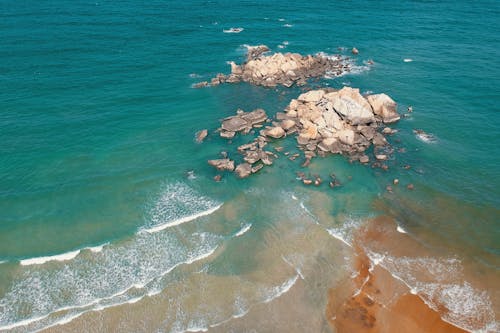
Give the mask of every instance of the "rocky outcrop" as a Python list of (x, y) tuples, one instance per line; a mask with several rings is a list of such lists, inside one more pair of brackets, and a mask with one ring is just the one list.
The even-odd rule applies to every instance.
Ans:
[[(297, 141), (304, 151), (323, 154), (328, 153), (338, 154), (338, 153), (351, 155), (363, 163), (368, 163), (370, 158), (364, 153), (371, 145), (375, 146), (376, 159), (385, 160), (380, 150), (389, 144), (379, 129), (384, 123), (396, 121), (399, 117), (396, 109), (396, 105), (389, 96), (382, 94), (364, 97), (359, 93), (359, 89), (345, 87), (337, 91), (323, 89), (310, 91), (301, 95), (289, 103), (282, 118), (293, 121), (298, 132)], [(383, 134), (393, 134), (392, 130), (384, 129)], [(310, 154), (310, 159), (315, 155)]]
[(260, 127), (267, 119), (267, 115), (263, 109), (256, 109), (250, 112), (245, 112), (242, 110), (238, 110), (236, 115), (224, 119), (219, 130), (221, 137), (230, 139), (234, 137), (237, 132), (249, 133), (254, 127)]
[(239, 164), (235, 169), (235, 173), (241, 178), (245, 178), (249, 176), (252, 172), (252, 165), (248, 163), (241, 163), (243, 164)]
[(221, 171), (225, 171), (225, 170), (229, 171), (233, 171), (235, 167), (234, 166), (234, 161), (231, 160), (227, 158), (223, 159), (220, 159), (210, 160), (209, 159), (208, 164), (214, 167), (218, 170)]
[[(235, 169), (234, 162), (223, 155), (224, 159), (212, 160), (208, 162), (219, 170), (234, 171), (241, 179), (261, 170), (264, 166), (273, 165), (273, 159), (278, 157), (274, 152), (265, 150), (269, 140), (275, 140), (294, 134), (305, 159), (301, 166), (308, 166), (312, 158), (329, 154), (344, 154), (350, 156), (351, 160), (357, 160), (361, 163), (366, 164), (373, 160), (372, 166), (378, 166), (385, 170), (387, 166), (382, 162), (390, 159), (391, 150), (384, 134), (391, 135), (397, 132), (384, 124), (399, 120), (395, 102), (388, 96), (384, 94), (372, 95), (365, 97), (360, 94), (359, 89), (345, 87), (339, 90), (327, 89), (311, 90), (290, 101), (284, 112), (278, 112), (271, 126), (267, 126), (259, 131), (258, 135), (251, 142), (241, 145), (237, 149), (241, 156), (241, 161)], [(249, 133), (252, 128), (260, 127), (268, 120), (266, 112), (260, 108), (250, 112), (238, 110), (236, 115), (224, 119), (219, 130), (222, 137), (232, 138), (237, 132)], [(293, 162), (300, 154), (294, 154), (287, 157)], [(373, 157), (368, 156), (367, 151), (373, 145)], [(275, 147), (276, 152), (281, 152), (284, 147)], [(322, 180), (317, 180), (313, 182), (320, 184)], [(289, 152), (283, 154), (289, 156)]]
[(282, 85), (288, 87), (295, 85), (301, 86), (306, 84), (307, 79), (326, 75), (333, 76), (338, 76), (350, 71), (350, 64), (347, 59), (340, 56), (327, 56), (323, 54), (309, 55), (304, 56), (297, 53), (275, 53), (271, 55), (267, 55), (269, 48), (264, 45), (257, 46), (247, 46), (247, 59), (243, 64), (239, 65), (233, 62), (229, 62), (231, 69), (230, 75), (218, 74), (210, 83), (206, 82), (195, 85), (194, 87), (204, 87), (209, 85), (213, 86), (222, 83), (234, 83), (243, 81), (256, 85), (271, 87)]
[(367, 96), (367, 99), (371, 106), (373, 110), (374, 114), (380, 117), (384, 123), (392, 123), (398, 121), (400, 117), (397, 111), (397, 106), (396, 102), (391, 99), (388, 95), (384, 94), (378, 94), (374, 95)]

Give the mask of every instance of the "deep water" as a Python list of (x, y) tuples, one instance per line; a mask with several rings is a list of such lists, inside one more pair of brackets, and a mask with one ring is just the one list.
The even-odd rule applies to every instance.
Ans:
[[(86, 306), (138, 284), (148, 293), (171, 292), (180, 280), (196, 278), (184, 265), (205, 254), (210, 262), (201, 268), (208, 277), (229, 276), (240, 278), (219, 304), (243, 298), (248, 304), (263, 302), (262, 290), (284, 283), (295, 276), (268, 271), (270, 279), (260, 279), (258, 263), (274, 263), (274, 257), (262, 248), (315, 259), (299, 242), (289, 248), (271, 243), (295, 244), (290, 237), (313, 221), (330, 229), (383, 214), (392, 215), (416, 240), (464, 260), (481, 262), (481, 269), (499, 282), (500, 254), (500, 41), (500, 4), (496, 1), (386, 1), (382, 2), (196, 1), (54, 1), (1, 2), (0, 7), (0, 306), (0, 329), (15, 325), (19, 330), (40, 328), (79, 312), (59, 313), (57, 319), (47, 318), (37, 327), (16, 326), (21, 321), (43, 316), (64, 307)], [(389, 140), (397, 149), (404, 148), (406, 152), (396, 154), (387, 172), (350, 162), (340, 155), (314, 160), (309, 171), (327, 178), (333, 171), (344, 185), (334, 191), (327, 186), (307, 190), (294, 178), (301, 161), (293, 162), (283, 158), (250, 179), (240, 180), (227, 173), (219, 184), (212, 179), (217, 173), (205, 162), (223, 151), (235, 151), (240, 139), (230, 145), (214, 133), (221, 119), (243, 109), (264, 108), (270, 116), (279, 111), (302, 92), (300, 88), (262, 88), (242, 83), (194, 90), (192, 84), (231, 70), (226, 61), (243, 62), (246, 45), (266, 44), (275, 52), (349, 54), (353, 46), (361, 52), (354, 58), (360, 70), (341, 77), (310, 82), (314, 86), (357, 87), (363, 92), (387, 93), (397, 102), (403, 115), (410, 104), (414, 109), (394, 127), (400, 131)], [(215, 213), (151, 234), (144, 230), (221, 206)], [(21, 265), (23, 260), (69, 253), (65, 261), (44, 261), (37, 265)], [(181, 331), (190, 326), (167, 315), (164, 330)], [(207, 127), (210, 135), (203, 144), (195, 144), (194, 132)], [(435, 136), (435, 142), (423, 142), (411, 130), (420, 129)], [(402, 186), (390, 197), (384, 188), (398, 177)], [(497, 316), (500, 297), (497, 292), (489, 295)], [(240, 34), (224, 34), (222, 29), (244, 27)], [(123, 303), (138, 295), (125, 293), (115, 303)], [(83, 250), (77, 254), (70, 252), (107, 244), (102, 251)], [(334, 252), (327, 275), (337, 271)], [(297, 201), (316, 207), (301, 211)], [(234, 235), (248, 224), (252, 227), (239, 237)], [(293, 139), (276, 144), (294, 148)], [(404, 190), (409, 182), (415, 185), (415, 191)], [(222, 307), (229, 318), (235, 312)], [(372, 58), (374, 66), (363, 65)]]

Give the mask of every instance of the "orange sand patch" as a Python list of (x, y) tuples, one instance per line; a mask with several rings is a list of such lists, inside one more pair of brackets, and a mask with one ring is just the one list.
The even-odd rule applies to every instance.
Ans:
[[(371, 267), (370, 261), (360, 246), (355, 246), (357, 275), (351, 279), (336, 287), (329, 290), (326, 316), (331, 326), (339, 333), (366, 332), (374, 333), (381, 332), (387, 333), (414, 332), (431, 333), (436, 332), (467, 332), (442, 320), (440, 314), (425, 304), (419, 296), (410, 293), (407, 286), (395, 278), (388, 272), (379, 266)], [(376, 233), (366, 232), (363, 237), (377, 237)]]

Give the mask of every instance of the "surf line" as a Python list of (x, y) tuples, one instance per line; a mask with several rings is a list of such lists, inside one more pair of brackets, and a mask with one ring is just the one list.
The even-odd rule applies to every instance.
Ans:
[(184, 217), (162, 224), (150, 228), (144, 229), (143, 229), (139, 232), (154, 233), (161, 231), (170, 227), (179, 225), (196, 219), (205, 216), (209, 215), (213, 213), (222, 207), (223, 203), (222, 203), (210, 209), (191, 215)]
[(60, 254), (50, 256), (32, 257), (34, 258), (23, 259), (19, 261), (20, 265), (24, 266), (35, 265), (40, 265), (52, 261), (66, 261), (71, 260), (78, 256), (82, 252), (80, 251), (88, 250), (94, 253), (101, 252), (105, 246), (110, 243), (106, 243), (101, 245), (91, 247), (87, 247), (67, 252)]

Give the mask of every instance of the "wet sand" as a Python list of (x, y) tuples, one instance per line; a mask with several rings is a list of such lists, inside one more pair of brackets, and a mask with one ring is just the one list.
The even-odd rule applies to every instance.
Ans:
[[(441, 257), (424, 246), (407, 234), (396, 231), (397, 223), (391, 218), (381, 216), (369, 222), (355, 234), (353, 246), (355, 258), (355, 273), (351, 277), (329, 290), (326, 316), (331, 326), (338, 332), (467, 332), (442, 318), (453, 318), (454, 314), (447, 307), (451, 304), (445, 304), (437, 297), (429, 299), (428, 295), (410, 289), (406, 284), (394, 276), (393, 268), (404, 263), (412, 268), (411, 275), (423, 283), (444, 285), (449, 284), (464, 285), (459, 282), (465, 280), (476, 285), (481, 282), (470, 276), (463, 276), (464, 271), (449, 266), (445, 256)], [(464, 313), (463, 317), (470, 325), (479, 328), (484, 326), (491, 318), (480, 314), (489, 310), (478, 307), (475, 313)], [(437, 272), (434, 261), (423, 265), (417, 260), (435, 258), (444, 262), (443, 266), (451, 271)], [(458, 303), (469, 301), (461, 296), (452, 301)], [(383, 261), (384, 265), (374, 263), (377, 259)], [(422, 300), (426, 299), (432, 303), (432, 307)], [(387, 267), (391, 268), (392, 273), (388, 271)], [(456, 266), (464, 267), (462, 263)]]
[(368, 332), (372, 333), (379, 332), (425, 332), (429, 333), (438, 332), (467, 332), (442, 320), (439, 313), (433, 310), (422, 301), (418, 296), (411, 294), (407, 287), (393, 277), (379, 265), (370, 270), (370, 261), (359, 248), (357, 266), (359, 274), (353, 279), (329, 291), (326, 316), (331, 326), (335, 328), (336, 332)]

